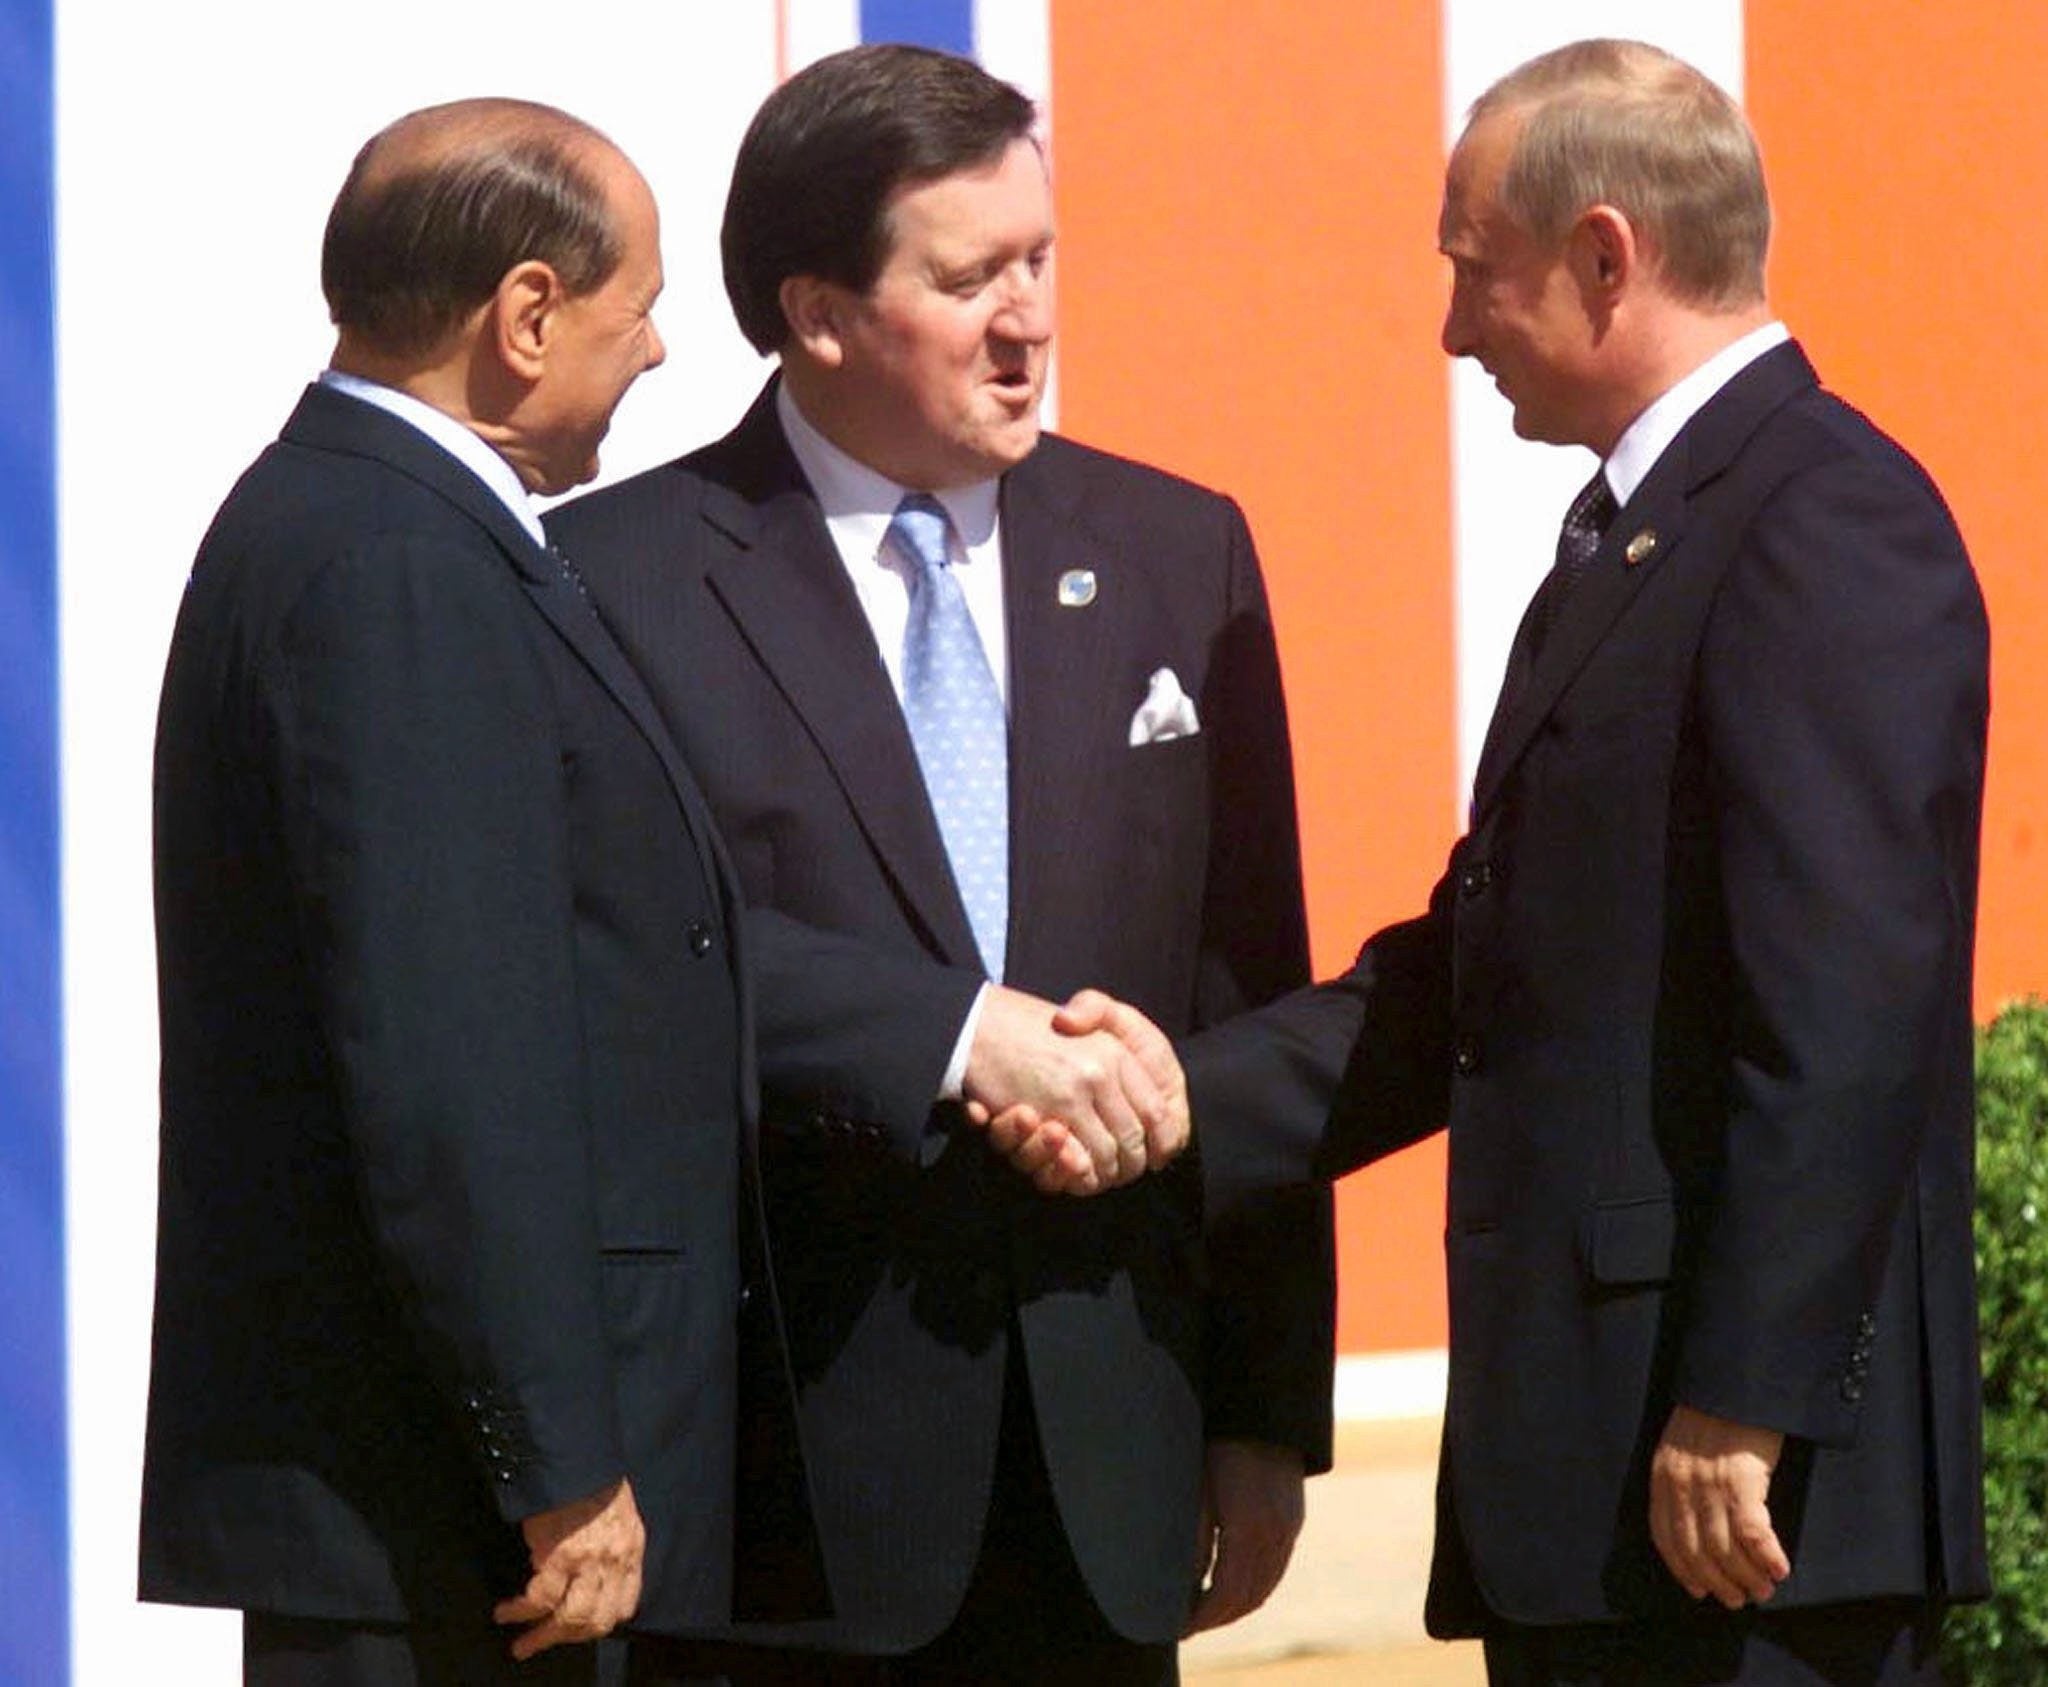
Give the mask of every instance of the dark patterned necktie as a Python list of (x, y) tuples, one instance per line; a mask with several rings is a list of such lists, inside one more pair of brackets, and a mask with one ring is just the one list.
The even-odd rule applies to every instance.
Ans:
[(1608, 485), (1603, 465), (1575, 498), (1561, 525), (1553, 568), (1541, 586), (1530, 617), (1529, 654), (1534, 659), (1569, 596), (1586, 574), (1619, 507)]

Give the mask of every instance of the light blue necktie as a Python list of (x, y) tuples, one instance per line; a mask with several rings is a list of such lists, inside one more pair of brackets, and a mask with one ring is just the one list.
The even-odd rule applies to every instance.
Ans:
[(957, 578), (949, 568), (947, 513), (929, 494), (911, 493), (901, 500), (889, 527), (900, 549), (915, 563), (903, 654), (904, 713), (952, 870), (988, 977), (1001, 980), (1004, 970), (1008, 913), (1007, 720), (999, 690)]

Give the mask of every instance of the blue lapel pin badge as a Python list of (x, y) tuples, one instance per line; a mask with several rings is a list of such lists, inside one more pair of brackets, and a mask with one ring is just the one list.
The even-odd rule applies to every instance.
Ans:
[(1659, 537), (1654, 529), (1645, 528), (1634, 535), (1629, 541), (1624, 552), (1625, 563), (1631, 567), (1637, 566), (1652, 557), (1659, 546)]
[(1097, 594), (1097, 579), (1093, 571), (1088, 569), (1074, 569), (1061, 573), (1057, 585), (1057, 601), (1062, 607), (1073, 608), (1085, 607), (1093, 602)]

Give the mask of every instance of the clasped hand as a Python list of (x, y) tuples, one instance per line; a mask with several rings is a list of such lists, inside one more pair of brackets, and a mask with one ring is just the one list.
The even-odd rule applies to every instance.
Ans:
[(493, 1620), (502, 1625), (525, 1625), (511, 1644), (512, 1657), (522, 1662), (558, 1644), (599, 1639), (634, 1614), (641, 1592), (646, 1533), (629, 1484), (623, 1479), (594, 1496), (525, 1518), (522, 1524), (534, 1572), (521, 1594), (497, 1603)]
[(1082, 991), (1062, 1007), (1000, 985), (988, 990), (969, 1054), (964, 1084), (969, 1119), (984, 1130), (989, 1146), (1045, 1193), (1094, 1194), (1166, 1165), (1186, 1147), (1190, 1128), (1186, 1082), (1169, 1040), (1144, 1014), (1097, 991)]

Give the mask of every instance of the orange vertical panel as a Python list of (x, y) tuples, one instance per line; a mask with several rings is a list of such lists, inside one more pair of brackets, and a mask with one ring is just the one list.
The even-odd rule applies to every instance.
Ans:
[(1939, 7), (1901, 0), (1748, 0), (1748, 103), (1763, 146), (1779, 225), (1771, 271), (1774, 300), (1828, 382), (1897, 436), (1929, 469), (1952, 504), (1985, 588), (1993, 632), (1993, 711), (1976, 974), (1980, 1015), (2016, 993), (2048, 991), (2048, 539), (2043, 538), (2044, 386), (2048, 386), (2048, 314), (2040, 296), (2048, 265), (2048, 224), (2039, 201), (2048, 176), (2048, 125), (2041, 120), (2040, 88), (2048, 76), (2048, 7), (2009, 1)]
[[(1288, 685), (1318, 972), (1340, 970), (1371, 929), (1419, 910), (1450, 843), (1456, 774), (1446, 372), (1435, 339), (1443, 285), (1433, 240), (1442, 157), (1438, 8), (1328, 5), (1281, 15), (1233, 0), (1177, 0), (1141, 8), (1052, 0), (1055, 176), (1059, 215), (1062, 429), (1230, 491), (1246, 506), (1268, 575)], [(1352, 1178), (1340, 1193), (1341, 1347), (1352, 1352), (1443, 1343), (1441, 1140)]]

